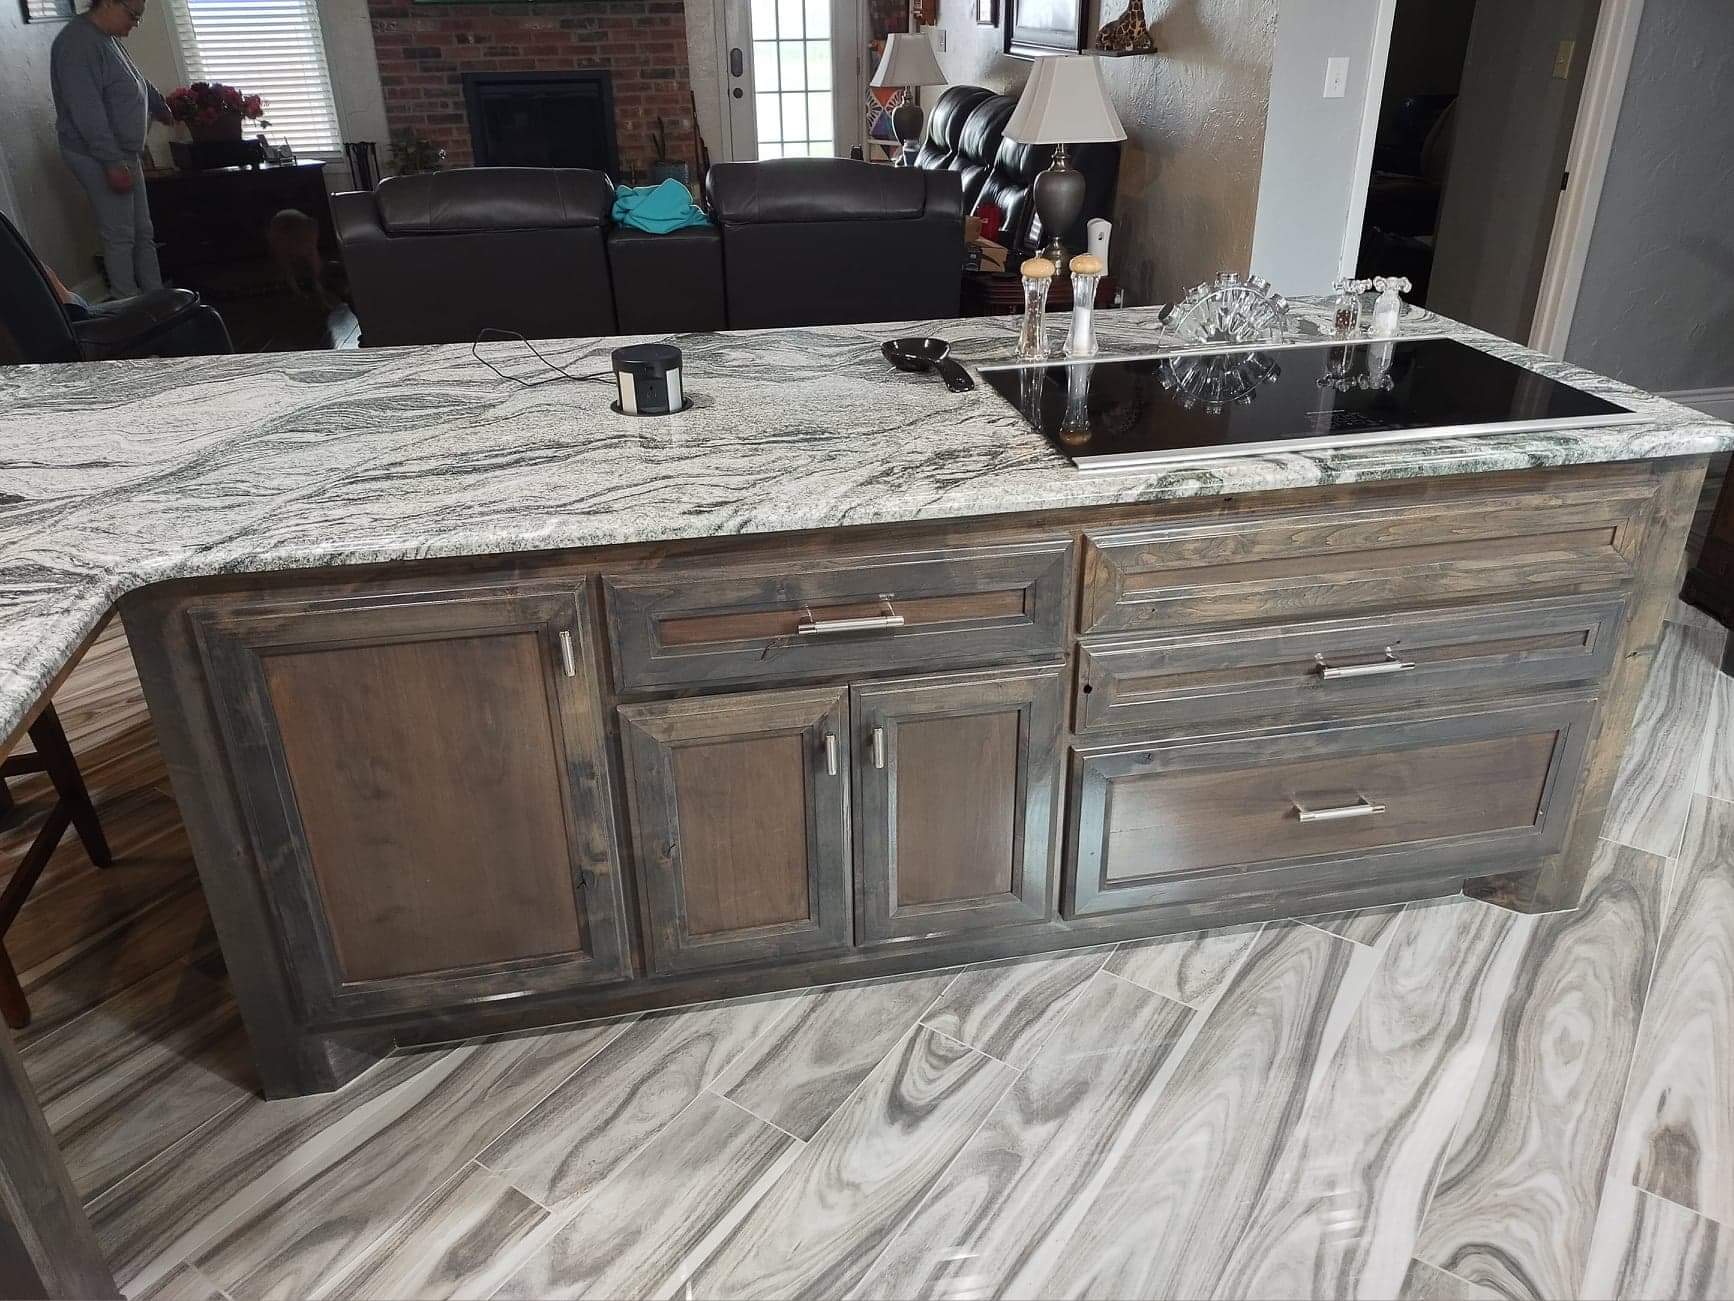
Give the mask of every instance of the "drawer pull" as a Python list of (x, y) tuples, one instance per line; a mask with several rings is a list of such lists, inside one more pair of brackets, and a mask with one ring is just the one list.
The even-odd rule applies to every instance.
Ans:
[(822, 620), (814, 618), (808, 609), (806, 618), (799, 623), (796, 630), (799, 635), (805, 636), (853, 633), (898, 628), (904, 626), (904, 617), (896, 612), (887, 598), (881, 598), (882, 614), (871, 616)]
[(1363, 796), (1353, 804), (1341, 806), (1311, 809), (1303, 807), (1297, 803), (1295, 807), (1301, 822), (1331, 821), (1374, 816), (1386, 812), (1386, 805), (1371, 802)]
[(838, 758), (837, 739), (834, 733), (826, 733), (825, 738), (825, 750), (827, 774), (833, 777), (838, 776)]
[(1383, 676), (1410, 671), (1417, 667), (1417, 663), (1399, 658), (1392, 647), (1386, 647), (1384, 660), (1367, 663), (1337, 666), (1329, 664), (1322, 653), (1317, 653), (1314, 657), (1319, 675), (1323, 680), (1331, 680)]
[(883, 769), (886, 765), (886, 746), (884, 728), (876, 727), (872, 729), (871, 744), (872, 762), (875, 769)]
[(576, 676), (576, 663), (573, 636), (570, 630), (561, 630), (558, 635), (562, 668), (565, 677), (572, 678)]

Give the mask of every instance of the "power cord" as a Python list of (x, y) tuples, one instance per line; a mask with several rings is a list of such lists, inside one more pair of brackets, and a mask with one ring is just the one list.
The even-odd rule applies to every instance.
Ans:
[[(540, 352), (526, 336), (518, 332), (485, 326), (472, 341), (472, 357), (499, 377), (527, 387), (532, 387), (568, 380), (582, 382), (614, 382), (614, 374), (612, 370), (579, 375), (557, 365)], [(554, 373), (533, 379), (527, 379), (502, 370), (479, 352), (479, 345), (485, 341), (522, 342), (532, 355)]]

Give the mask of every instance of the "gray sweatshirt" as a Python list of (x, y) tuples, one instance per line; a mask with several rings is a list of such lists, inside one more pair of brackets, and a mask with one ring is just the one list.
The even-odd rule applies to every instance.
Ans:
[(83, 16), (68, 22), (52, 43), (51, 78), (58, 143), (63, 151), (84, 155), (105, 164), (134, 162), (142, 154), (151, 114), (166, 108), (163, 97), (135, 67), (117, 38), (104, 33)]

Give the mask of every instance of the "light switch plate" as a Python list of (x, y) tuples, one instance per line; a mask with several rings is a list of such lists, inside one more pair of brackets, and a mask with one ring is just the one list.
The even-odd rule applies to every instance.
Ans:
[(946, 50), (946, 31), (942, 28), (928, 28), (927, 32), (936, 52), (943, 54)]
[(1341, 98), (1345, 96), (1349, 70), (1350, 60), (1345, 56), (1334, 56), (1327, 59), (1323, 98)]

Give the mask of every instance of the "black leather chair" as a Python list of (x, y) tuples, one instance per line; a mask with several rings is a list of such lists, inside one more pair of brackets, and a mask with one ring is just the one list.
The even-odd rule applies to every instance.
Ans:
[(961, 290), (962, 208), (959, 174), (950, 171), (878, 166), (857, 160), (811, 158), (713, 165), (706, 180), (710, 206), (721, 227), (729, 325), (746, 328), (943, 318), (959, 315)]
[(531, 338), (606, 336), (618, 331), (605, 237), (614, 198), (613, 187), (604, 173), (584, 169), (489, 167), (387, 178), (374, 191), (334, 195), (330, 205), (348, 272), (363, 343), (369, 346), (469, 342), (485, 329), (511, 330)]
[(960, 175), (964, 210), (972, 214), (978, 210), (983, 190), (1000, 151), (1005, 127), (1016, 107), (1016, 99), (1003, 95), (990, 95), (973, 109), (961, 130), (958, 154), (952, 166)]
[[(998, 242), (1017, 253), (1039, 248), (1049, 237), (1035, 213), (1033, 194), (1034, 179), (1052, 164), (1053, 145), (1025, 145), (1003, 138), (992, 167), (983, 184), (972, 212), (989, 202), (998, 207), (1004, 216)], [(1062, 235), (1062, 242), (1071, 253), (1083, 250), (1088, 219), (1111, 215), (1119, 162), (1119, 144), (1078, 144), (1067, 149), (1071, 166), (1085, 176), (1085, 200), (1078, 219), (1071, 230)]]
[(912, 166), (928, 169), (952, 169), (958, 154), (964, 124), (971, 113), (984, 101), (993, 97), (991, 92), (979, 86), (949, 86), (937, 98), (928, 116), (927, 138), (915, 156)]
[(17, 228), (0, 213), (0, 361), (46, 364), (152, 356), (177, 356), (227, 353), (234, 350), (220, 315), (189, 290), (165, 288), (90, 309), (62, 303), (47, 272)]

